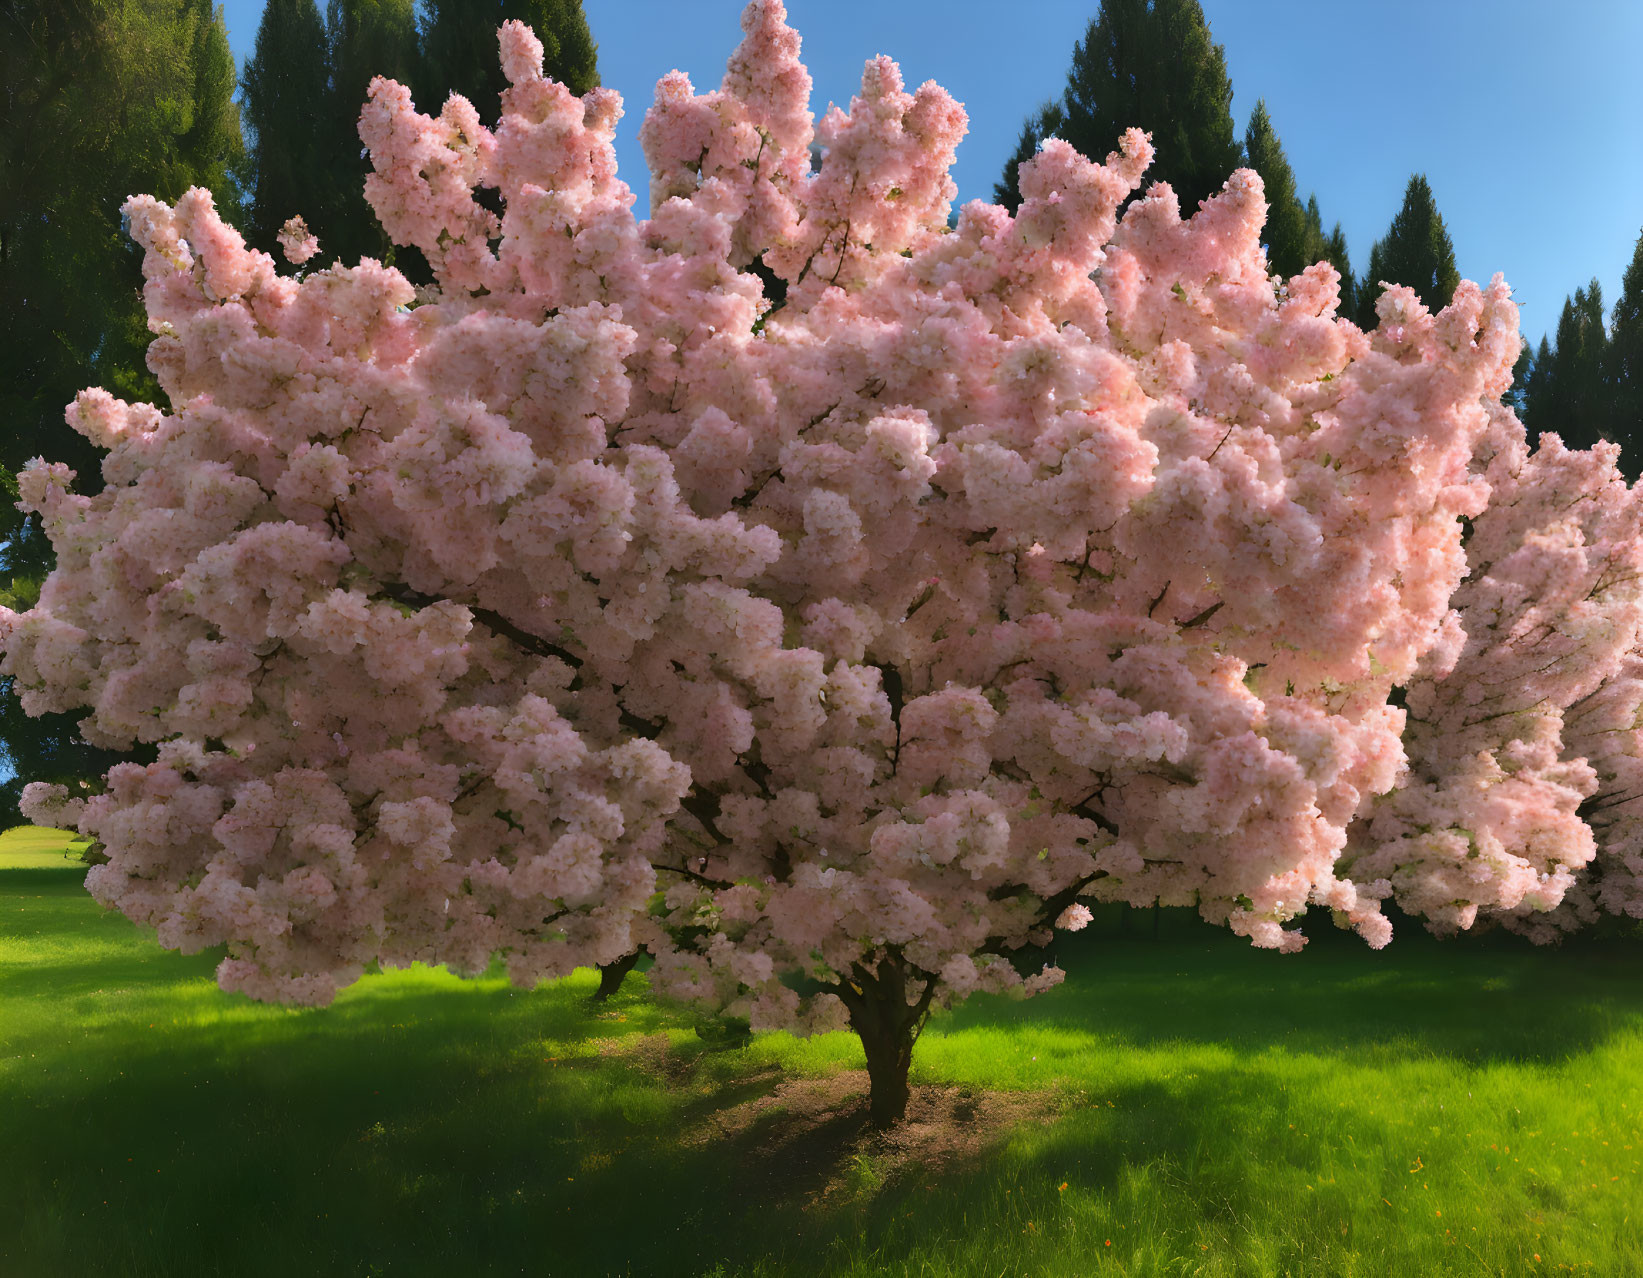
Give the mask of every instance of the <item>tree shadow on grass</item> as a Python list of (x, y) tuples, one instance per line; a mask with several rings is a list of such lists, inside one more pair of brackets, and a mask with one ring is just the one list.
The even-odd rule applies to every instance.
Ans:
[(1027, 1026), (1090, 1034), (1140, 1047), (1172, 1043), (1218, 1043), (1242, 1052), (1267, 1048), (1366, 1059), (1435, 1055), (1470, 1061), (1554, 1062), (1599, 1044), (1619, 1029), (1643, 1025), (1643, 985), (1635, 976), (1643, 945), (1634, 939), (1604, 938), (1545, 948), (1505, 934), (1438, 939), (1403, 919), (1395, 943), (1380, 952), (1325, 922), (1307, 928), (1311, 943), (1297, 956), (1256, 950), (1243, 941), (1190, 918), (1170, 918), (1160, 938), (1099, 936), (1060, 938), (1055, 957), (1069, 971), (1068, 983), (1025, 1003), (987, 996), (974, 998), (932, 1024), (936, 1033), (950, 1036), (973, 1028)]
[[(0, 1196), (24, 1210), (24, 1228), (0, 1245), (0, 1269), (97, 1273), (142, 1271), (197, 1274), (438, 1273), (690, 1273), (710, 1269), (776, 1183), (791, 1178), (802, 1141), (767, 1157), (750, 1156), (760, 1141), (679, 1140), (777, 1087), (780, 1070), (765, 1064), (743, 1069), (705, 1052), (674, 1063), (671, 1078), (625, 1053), (599, 1054), (598, 1040), (620, 1022), (588, 1011), (582, 994), (549, 989), (530, 997), (479, 988), (359, 998), (326, 1011), (259, 1014), (204, 1025), (104, 1027), (79, 1046), (88, 1066), (64, 1058), (27, 1080), (30, 1102), (0, 1117), (9, 1170), (0, 1171)], [(831, 1137), (823, 1133), (811, 1160), (824, 1162)], [(627, 1015), (649, 1019), (636, 998)]]
[[(713, 1052), (684, 1033), (682, 1016), (649, 1000), (638, 976), (610, 1005), (589, 1007), (589, 976), (525, 994), (488, 980), (463, 986), (423, 973), (368, 982), (324, 1011), (260, 1007), (208, 987), (210, 958), (134, 957), (30, 970), (35, 997), (90, 997), (98, 1015), (10, 1049), (0, 1121), (0, 1201), (21, 1209), (21, 1227), (0, 1241), (0, 1272), (259, 1274), (708, 1274), (718, 1263), (774, 1274), (823, 1273), (849, 1263), (895, 1266), (948, 1246), (957, 1273), (985, 1246), (968, 1224), (1051, 1220), (1061, 1182), (1110, 1199), (1130, 1168), (1167, 1166), (1190, 1187), (1185, 1200), (1208, 1219), (1249, 1217), (1261, 1191), (1233, 1148), (1272, 1099), (1270, 1076), (1233, 1065), (1191, 1078), (1118, 1083), (1106, 1095), (1113, 1107), (1064, 1113), (1052, 1127), (1031, 1106), (1011, 1112), (996, 1093), (923, 1085), (914, 1098), (950, 1130), (993, 1113), (954, 1158), (930, 1158), (931, 1144), (895, 1147), (864, 1132), (860, 1073), (794, 1079), (755, 1053)], [(1643, 1017), (1633, 946), (1601, 945), (1547, 951), (1495, 941), (1442, 943), (1404, 931), (1398, 947), (1377, 955), (1348, 937), (1319, 936), (1302, 956), (1263, 954), (1199, 925), (1148, 938), (1076, 937), (1061, 950), (1073, 983), (1027, 1004), (977, 999), (937, 1022), (932, 1033), (953, 1040), (969, 1030), (1060, 1030), (1105, 1053), (1181, 1042), (1225, 1044), (1233, 1061), (1270, 1050), (1400, 1060), (1435, 1055), (1473, 1062), (1558, 1060)], [(83, 987), (93, 980), (179, 1000), (178, 1023), (127, 1014)]]

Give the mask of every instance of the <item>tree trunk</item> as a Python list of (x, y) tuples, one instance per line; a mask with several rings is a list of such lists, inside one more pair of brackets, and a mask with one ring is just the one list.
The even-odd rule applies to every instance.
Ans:
[(874, 972), (857, 965), (851, 979), (837, 990), (848, 1011), (851, 1026), (862, 1042), (869, 1076), (869, 1120), (878, 1131), (892, 1128), (904, 1118), (910, 1095), (909, 1072), (913, 1047), (927, 1017), (935, 983), (931, 980), (912, 1005), (907, 1002), (906, 971), (902, 960), (896, 955), (882, 955)]
[(600, 984), (596, 992), (589, 997), (591, 1002), (604, 1002), (617, 993), (624, 981), (626, 976), (635, 966), (642, 951), (638, 950), (611, 963), (600, 965)]
[(899, 1027), (888, 1017), (871, 1026), (856, 1026), (864, 1048), (870, 1081), (869, 1114), (871, 1125), (878, 1130), (887, 1130), (903, 1120), (910, 1096), (909, 1075), (914, 1038), (910, 1027)]

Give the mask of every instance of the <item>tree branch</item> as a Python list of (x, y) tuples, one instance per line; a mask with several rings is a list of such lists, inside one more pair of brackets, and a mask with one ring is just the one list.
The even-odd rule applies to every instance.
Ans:
[[(507, 638), (526, 651), (540, 656), (556, 658), (574, 669), (580, 669), (584, 663), (582, 659), (555, 644), (517, 626), (495, 611), (470, 604), (461, 604), (468, 609), (474, 618), (495, 633)], [(454, 603), (458, 602), (412, 590), (401, 583), (390, 582), (382, 585), (381, 592), (389, 599), (407, 606), (422, 609), (441, 603)]]

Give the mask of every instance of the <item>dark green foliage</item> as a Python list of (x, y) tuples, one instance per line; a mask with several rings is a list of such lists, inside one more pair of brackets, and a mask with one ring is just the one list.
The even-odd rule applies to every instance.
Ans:
[[(123, 396), (151, 397), (158, 390), (142, 359), (149, 337), (140, 301), (140, 257), (121, 230), (119, 207), (132, 192), (148, 192), (173, 200), (194, 184), (209, 186), (229, 217), (238, 214), (237, 189), (230, 175), (243, 158), (232, 60), (225, 31), (205, 0), (0, 0), (0, 298), (0, 419), (6, 422), (0, 464), (13, 472), (33, 455), (67, 462), (81, 474), (81, 487), (96, 481), (98, 452), (63, 423), (63, 408), (83, 386), (100, 384)], [(8, 507), (0, 513), (0, 540), (16, 537), (21, 519)]]
[(579, 0), (423, 0), (420, 28), (421, 72), (412, 85), (421, 109), (435, 113), (450, 93), (460, 93), (476, 106), (484, 120), (497, 112), (499, 95), (507, 85), (498, 63), (496, 30), (504, 21), (515, 18), (531, 26), (543, 44), (546, 73), (580, 95), (599, 85), (595, 45)]
[(251, 209), (242, 229), (250, 242), (272, 252), (279, 226), (299, 210), (313, 228), (320, 224), (325, 209), (315, 196), (320, 188), (314, 171), (327, 121), (318, 106), (326, 102), (328, 81), (326, 29), (315, 0), (269, 0), (256, 36), (253, 56), (246, 61), (243, 74), (244, 111), (252, 161)]
[(416, 33), (413, 0), (329, 0), (323, 18), (316, 0), (270, 0), (245, 70), (245, 110), (252, 141), (255, 180), (246, 237), (253, 245), (278, 256), (277, 232), (289, 217), (300, 214), (321, 244), (321, 261), (355, 262), (364, 256), (386, 258), (390, 248), (362, 194), (368, 167), (357, 132), (358, 115), (372, 77), (381, 74), (403, 81), (412, 79), (416, 66)]
[(1325, 236), (1316, 195), (1311, 195), (1303, 209), (1298, 199), (1294, 176), (1262, 99), (1252, 111), (1244, 142), (1248, 165), (1261, 175), (1269, 208), (1263, 237), (1268, 249), (1269, 270), (1290, 278), (1319, 261), (1330, 261), (1340, 277), (1339, 315), (1351, 316), (1356, 308), (1354, 282), (1344, 232), (1338, 221), (1329, 235)]
[(1244, 140), (1247, 163), (1261, 176), (1269, 209), (1263, 233), (1268, 252), (1269, 270), (1287, 279), (1301, 272), (1322, 256), (1317, 251), (1322, 241), (1315, 199), (1304, 210), (1297, 196), (1294, 176), (1263, 100), (1258, 100), (1249, 120)]
[[(0, 0), (0, 299), (0, 421), (0, 483), (37, 455), (74, 467), (81, 492), (100, 488), (100, 452), (64, 424), (64, 408), (81, 388), (98, 384), (127, 399), (156, 399), (160, 391), (143, 361), (149, 335), (140, 299), (140, 256), (122, 230), (119, 208), (130, 193), (146, 192), (173, 201), (192, 185), (208, 186), (227, 216), (239, 217), (238, 175), (244, 160), (232, 54), (211, 0)], [(23, 777), (0, 788), (0, 822), (15, 819), (14, 798), (23, 780), (79, 778), (99, 773), (118, 757), (79, 744), (70, 716), (27, 720), (10, 694), (10, 679), (0, 679), (0, 737), (7, 760)], [(51, 564), (51, 552), (36, 523), (12, 509), (12, 494), (0, 503), (0, 579), (14, 608), (31, 601)]]
[(1639, 236), (1633, 257), (1622, 278), (1622, 291), (1611, 315), (1609, 339), (1604, 357), (1603, 380), (1609, 397), (1608, 410), (1609, 437), (1622, 445), (1621, 467), (1630, 479), (1637, 479), (1640, 467), (1638, 455), (1643, 446), (1643, 235)]
[[(579, 0), (422, 0), (419, 15), (416, 0), (326, 0), (323, 15), (317, 0), (269, 0), (244, 77), (246, 121), (253, 136), (255, 183), (246, 237), (253, 245), (278, 256), (277, 233), (289, 217), (300, 214), (321, 245), (316, 266), (338, 260), (350, 265), (365, 256), (393, 262), (395, 254), (362, 194), (370, 163), (363, 153), (356, 125), (372, 78), (379, 75), (410, 85), (420, 110), (436, 115), (451, 91), (465, 95), (487, 120), (495, 116), (504, 82), (499, 66), (497, 28), (510, 17), (528, 22), (544, 44), (546, 72), (581, 94), (598, 83), (594, 45)], [(402, 269), (416, 270), (414, 263), (398, 261)]]
[(1557, 433), (1567, 448), (1588, 448), (1600, 439), (1611, 438), (1609, 398), (1602, 380), (1607, 345), (1600, 283), (1595, 279), (1566, 299), (1557, 324), (1552, 346), (1537, 361), (1527, 425), (1536, 437), (1543, 432)]
[(1386, 236), (1373, 245), (1367, 271), (1361, 283), (1356, 300), (1356, 320), (1362, 328), (1373, 329), (1378, 322), (1374, 308), (1385, 283), (1409, 285), (1433, 314), (1449, 304), (1459, 280), (1452, 243), (1424, 173), (1413, 175), (1407, 185), (1403, 205), (1393, 219)]
[[(1327, 260), (1335, 267), (1340, 277), (1340, 301), (1337, 312), (1340, 316), (1349, 317), (1357, 313), (1357, 298), (1361, 285), (1353, 276), (1344, 230), (1338, 221), (1329, 235), (1320, 239), (1318, 260)], [(1308, 207), (1309, 225), (1316, 234), (1321, 234), (1321, 224), (1318, 218), (1315, 199), (1310, 201)]]
[(1535, 442), (1541, 432), (1551, 428), (1547, 423), (1549, 419), (1548, 384), (1553, 362), (1549, 340), (1544, 334), (1532, 355), (1523, 379), (1523, 407), (1519, 414), (1524, 424), (1530, 443)]
[(1099, 160), (1113, 150), (1125, 128), (1138, 127), (1150, 133), (1157, 154), (1147, 179), (1170, 183), (1185, 216), (1192, 214), (1200, 201), (1219, 191), (1229, 174), (1244, 161), (1231, 114), (1232, 91), (1221, 46), (1214, 43), (1198, 0), (1104, 0), (1075, 51), (1057, 122), (1044, 107), (1026, 123), (1022, 140), (998, 187), (999, 201), (1012, 210), (1020, 203), (1015, 177), (1018, 165), (1045, 134), (1038, 129), (1054, 123), (1056, 134), (1087, 156)]

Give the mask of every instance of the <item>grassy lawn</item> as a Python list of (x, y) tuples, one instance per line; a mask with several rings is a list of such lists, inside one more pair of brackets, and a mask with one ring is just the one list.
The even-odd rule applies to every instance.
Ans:
[(1643, 1274), (1643, 947), (1609, 940), (1544, 951), (1500, 937), (1440, 944), (1408, 929), (1382, 954), (1316, 923), (1307, 953), (1280, 958), (1189, 920), (1167, 920), (1160, 940), (1105, 931), (1061, 943), (1068, 984), (1028, 1004), (981, 998), (933, 1021), (916, 1051), (913, 1122), (892, 1140), (865, 1134), (856, 1111), (861, 1059), (853, 1038), (765, 1035), (731, 1050), (703, 1040), (686, 1014), (650, 1003), (638, 974), (605, 1010), (590, 1010), (591, 972), (525, 995), (495, 977), (469, 983), (423, 968), (366, 979), (323, 1012), (266, 1007), (215, 990), (212, 956), (177, 957), (86, 898), (61, 834), (24, 829), (0, 835), (0, 1275), (604, 1275), (1254, 1275)]

